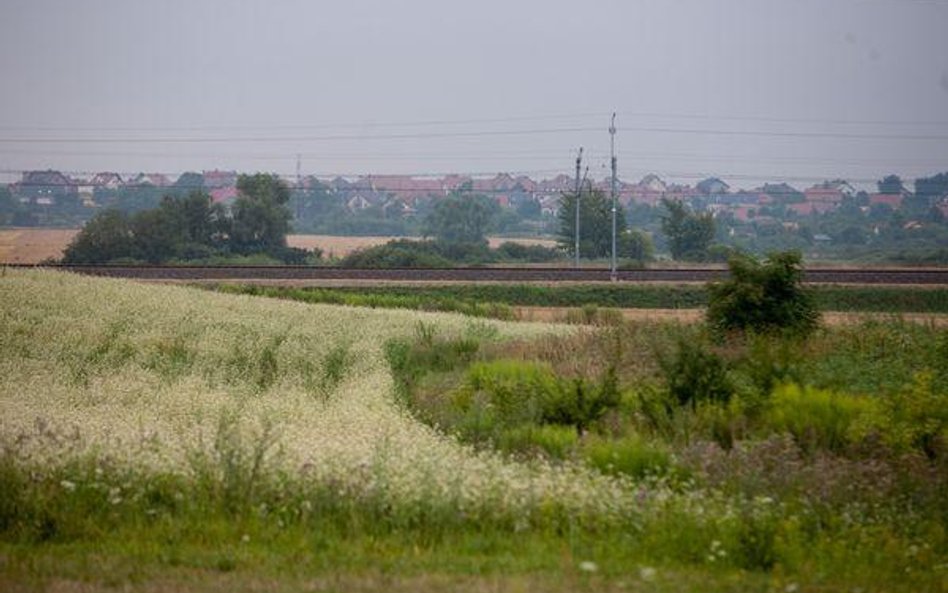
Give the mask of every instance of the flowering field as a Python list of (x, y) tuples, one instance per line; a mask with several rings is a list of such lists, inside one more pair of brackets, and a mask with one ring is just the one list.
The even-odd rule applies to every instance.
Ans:
[[(801, 453), (801, 443), (783, 433), (737, 443), (731, 452), (704, 441), (669, 454), (669, 444), (648, 444), (632, 434), (622, 448), (608, 448), (599, 470), (579, 459), (508, 455), (468, 443), (416, 418), (400, 397), (390, 346), (394, 343), (471, 344), (524, 348), (538, 340), (565, 365), (580, 364), (595, 343), (572, 327), (474, 319), (452, 314), (330, 306), (33, 270), (4, 270), (0, 289), (0, 590), (42, 590), (62, 582), (67, 590), (121, 585), (128, 590), (312, 589), (357, 590), (701, 590), (937, 590), (948, 585), (944, 505), (938, 502), (942, 468), (919, 456), (857, 459)], [(787, 409), (837, 400), (828, 390), (776, 390), (773, 401)], [(691, 468), (680, 474), (611, 472), (623, 459), (636, 467), (653, 462)], [(665, 335), (658, 326), (631, 326), (623, 339), (632, 348)], [(936, 330), (917, 328), (902, 334), (901, 346), (924, 349)], [(936, 396), (922, 376), (912, 396), (920, 407)], [(872, 331), (857, 331), (852, 336), (874, 348)], [(890, 328), (877, 342), (892, 356)], [(638, 420), (648, 409), (619, 404)], [(795, 431), (793, 415), (771, 420)], [(681, 429), (710, 431), (714, 426), (680, 424)], [(901, 467), (908, 477), (892, 479), (892, 469)], [(811, 370), (839, 377), (843, 369)]]
[[(381, 352), (387, 338), (411, 334), (421, 318), (447, 334), (499, 330), (498, 337), (523, 337), (551, 331), (550, 327), (522, 324), (485, 324), (456, 316), (316, 306), (215, 294), (177, 287), (154, 287), (45, 272), (12, 272), (0, 284), (4, 328), (0, 366), (0, 433), (6, 441), (17, 440), (22, 453), (54, 464), (93, 451), (125, 464), (186, 472), (188, 458), (214, 445), (224, 427), (250, 446), (267, 441), (267, 458), (283, 469), (308, 475), (318, 482), (338, 484), (342, 488), (384, 488), (395, 505), (447, 499), (460, 508), (485, 507), (518, 513), (551, 501), (579, 510), (616, 512), (628, 502), (619, 486), (590, 472), (521, 466), (487, 453), (477, 453), (413, 420), (391, 399), (392, 380)], [(344, 359), (345, 373), (334, 385), (324, 377), (332, 361)]]

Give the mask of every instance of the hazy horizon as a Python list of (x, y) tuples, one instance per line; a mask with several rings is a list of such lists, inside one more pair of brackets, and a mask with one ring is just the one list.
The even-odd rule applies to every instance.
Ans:
[(619, 176), (632, 182), (651, 172), (671, 181), (691, 182), (716, 174), (736, 187), (751, 187), (765, 180), (800, 185), (841, 176), (863, 187), (892, 172), (910, 181), (948, 168), (948, 2), (918, 0), (720, 0), (597, 1), (582, 4), (540, 1), (463, 3), (357, 1), (325, 8), (305, 1), (255, 2), (162, 2), (7, 0), (0, 9), (0, 171), (53, 168), (74, 172), (114, 171), (175, 173), (214, 168), (294, 174), (299, 154), (303, 174), (527, 174), (537, 179), (572, 172), (577, 147), (584, 146), (592, 178), (608, 174), (610, 115), (617, 111)]

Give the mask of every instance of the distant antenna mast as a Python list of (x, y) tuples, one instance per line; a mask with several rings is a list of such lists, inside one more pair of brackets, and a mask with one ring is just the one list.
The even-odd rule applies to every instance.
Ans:
[(575, 265), (578, 269), (580, 265), (580, 208), (581, 186), (581, 181), (580, 177), (583, 148), (580, 146), (576, 161), (575, 194), (576, 201), (575, 212)]
[(615, 123), (616, 115), (615, 111), (612, 115), (611, 124), (609, 130), (611, 141), (611, 187), (612, 209), (612, 241), (611, 264), (611, 272), (610, 277), (614, 283), (617, 279), (617, 176), (617, 159), (615, 153), (615, 140), (616, 128)]

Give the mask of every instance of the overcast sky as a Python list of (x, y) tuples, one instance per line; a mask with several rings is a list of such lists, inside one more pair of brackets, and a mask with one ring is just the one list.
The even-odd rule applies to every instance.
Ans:
[(948, 1), (924, 0), (523, 0), (350, 0), (346, 2), (271, 0), (1, 0), (0, 13), (0, 171), (50, 167), (71, 171), (167, 172), (220, 168), (294, 173), (299, 153), (304, 174), (409, 173), (413, 174), (522, 172), (540, 178), (573, 171), (576, 148), (585, 146), (591, 177), (607, 175), (610, 114), (617, 111), (619, 176), (634, 181), (649, 172), (687, 183), (713, 173), (742, 188), (766, 179), (802, 185), (831, 176), (847, 177), (861, 185), (893, 171), (908, 179), (948, 169)]

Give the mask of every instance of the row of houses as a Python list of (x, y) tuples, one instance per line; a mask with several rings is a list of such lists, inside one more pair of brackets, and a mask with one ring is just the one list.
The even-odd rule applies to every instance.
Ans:
[[(575, 191), (575, 179), (565, 174), (538, 181), (529, 177), (501, 173), (492, 177), (450, 175), (436, 178), (398, 175), (367, 175), (354, 178), (320, 178), (312, 176), (287, 180), (290, 185), (302, 189), (323, 188), (340, 198), (351, 212), (377, 207), (403, 215), (410, 215), (418, 210), (419, 203), (460, 191), (490, 195), (502, 206), (515, 206), (527, 200), (536, 202), (543, 214), (556, 214), (562, 193)], [(764, 208), (780, 205), (800, 216), (831, 212), (858, 193), (846, 180), (827, 181), (802, 190), (784, 183), (770, 184), (751, 190), (733, 190), (726, 182), (716, 177), (704, 179), (693, 186), (665, 182), (657, 175), (650, 173), (637, 182), (618, 181), (617, 198), (626, 207), (634, 203), (656, 206), (664, 199), (680, 200), (706, 208), (718, 215), (726, 213), (741, 221), (750, 221)], [(55, 170), (23, 172), (21, 180), (9, 187), (22, 202), (52, 204), (60, 196), (79, 198), (87, 206), (95, 206), (96, 190), (116, 190), (129, 187), (178, 187), (192, 189), (198, 184), (209, 193), (215, 202), (229, 202), (236, 198), (237, 171), (207, 170), (200, 174), (186, 173), (173, 182), (168, 176), (157, 173), (140, 173), (124, 177), (115, 172), (100, 172), (84, 178), (75, 178)], [(869, 193), (866, 208), (881, 204), (897, 210), (908, 193), (904, 190), (897, 194)], [(612, 190), (609, 180), (591, 181), (593, 187), (608, 194)], [(948, 196), (938, 204), (948, 216)]]

